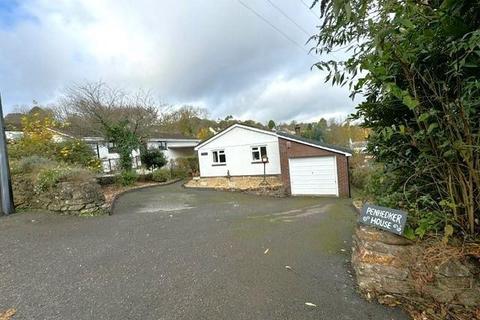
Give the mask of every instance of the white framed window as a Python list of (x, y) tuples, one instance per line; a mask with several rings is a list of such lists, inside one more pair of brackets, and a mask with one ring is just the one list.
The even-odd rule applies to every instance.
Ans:
[(213, 160), (213, 164), (224, 164), (226, 163), (226, 159), (225, 152), (224, 150), (217, 150), (212, 152)]
[(167, 142), (165, 141), (160, 141), (159, 140), (158, 145), (159, 150), (167, 150)]
[(262, 157), (267, 156), (267, 147), (265, 146), (252, 146), (251, 149), (252, 157), (252, 161), (255, 162), (261, 162), (262, 158)]
[(108, 153), (117, 153), (117, 148), (114, 142), (109, 142), (107, 143)]

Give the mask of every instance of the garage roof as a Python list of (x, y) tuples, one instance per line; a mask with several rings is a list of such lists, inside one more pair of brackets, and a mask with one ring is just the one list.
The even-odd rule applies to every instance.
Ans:
[(343, 154), (346, 156), (352, 156), (351, 152), (352, 151), (347, 148), (337, 146), (324, 143), (317, 140), (310, 139), (295, 135), (294, 135), (281, 131), (277, 132), (276, 131), (277, 136), (281, 138), (299, 143), (322, 149), (333, 152)]

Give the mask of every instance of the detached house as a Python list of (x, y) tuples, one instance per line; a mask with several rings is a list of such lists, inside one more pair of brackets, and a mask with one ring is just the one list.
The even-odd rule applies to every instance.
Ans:
[(276, 178), (283, 186), (287, 194), (296, 195), (325, 195), (343, 197), (350, 197), (350, 192), (348, 166), (348, 159), (351, 155), (349, 150), (339, 147), (327, 145), (317, 141), (307, 139), (283, 132), (274, 132), (251, 127), (239, 124), (235, 124), (207, 140), (194, 147), (198, 154), (200, 174), (200, 179), (206, 180), (218, 177), (248, 177), (259, 180), (257, 184), (261, 184), (265, 176)]

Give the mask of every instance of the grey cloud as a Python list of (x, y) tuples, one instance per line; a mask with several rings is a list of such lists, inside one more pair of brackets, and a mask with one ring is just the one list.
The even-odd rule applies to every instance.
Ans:
[[(323, 114), (350, 113), (355, 105), (348, 99), (346, 90), (323, 84), (322, 74), (309, 70), (315, 60), (275, 31), (235, 0), (201, 1), (155, 1), (151, 0), (127, 1), (109, 1), (81, 0), (60, 4), (47, 1), (32, 0), (24, 3), (21, 9), (36, 19), (21, 19), (7, 28), (0, 27), (0, 37), (3, 43), (0, 53), (0, 85), (8, 108), (15, 104), (29, 103), (33, 98), (43, 102), (53, 102), (63, 88), (74, 82), (102, 80), (131, 90), (148, 89), (165, 101), (173, 103), (197, 103), (208, 108), (212, 116), (223, 117), (229, 114), (265, 121), (271, 118), (278, 120), (311, 119)], [(295, 41), (303, 45), (308, 37), (262, 0), (242, 0), (284, 31)], [(275, 3), (312, 34), (318, 22), (299, 1), (282, 0)]]

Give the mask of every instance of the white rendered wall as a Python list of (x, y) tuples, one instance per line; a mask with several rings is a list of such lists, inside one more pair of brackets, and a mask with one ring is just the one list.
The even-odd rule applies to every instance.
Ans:
[[(198, 145), (198, 141), (170, 141), (166, 140), (167, 144), (167, 150), (162, 150), (165, 156), (168, 161), (177, 159), (177, 158), (193, 156), (195, 154), (194, 150), (194, 146)], [(160, 145), (160, 141), (148, 141), (147, 144), (147, 149), (159, 149)]]
[[(264, 167), (262, 163), (253, 163), (251, 146), (267, 146), (267, 154), (269, 161), (266, 165), (266, 175), (277, 175), (281, 173), (278, 139), (276, 136), (240, 127), (236, 127), (212, 140), (198, 149), (198, 154), (201, 177), (227, 176), (227, 170), (231, 176), (263, 175), (263, 169)], [(226, 161), (226, 165), (214, 165), (212, 151), (216, 150), (225, 150)]]

